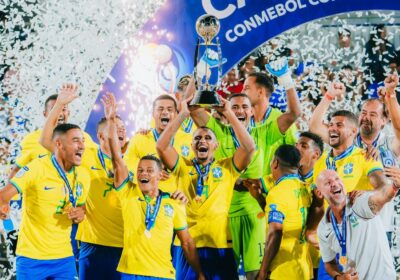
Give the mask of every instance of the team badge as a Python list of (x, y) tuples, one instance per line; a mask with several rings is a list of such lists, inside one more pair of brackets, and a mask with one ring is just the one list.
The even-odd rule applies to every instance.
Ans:
[(344, 174), (347, 175), (351, 174), (353, 171), (353, 163), (348, 163), (344, 165)]
[(81, 183), (77, 183), (76, 188), (76, 197), (81, 197), (83, 192), (83, 187)]
[(188, 146), (184, 145), (182, 146), (181, 147), (181, 152), (182, 156), (186, 157), (189, 156), (189, 151), (190, 151)]
[(169, 204), (165, 204), (164, 207), (165, 216), (170, 217), (172, 217), (174, 212), (174, 211), (171, 205)]
[(222, 171), (221, 167), (214, 167), (212, 170), (213, 177), (216, 178), (221, 178), (223, 174), (222, 175)]

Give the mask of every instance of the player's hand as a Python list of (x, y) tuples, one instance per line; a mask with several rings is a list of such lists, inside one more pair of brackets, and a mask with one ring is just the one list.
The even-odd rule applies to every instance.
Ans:
[(246, 179), (242, 181), (243, 186), (247, 188), (250, 194), (256, 199), (262, 195), (262, 190), (261, 181), (258, 179)]
[(56, 102), (59, 104), (64, 106), (70, 103), (75, 99), (78, 98), (78, 94), (77, 93), (78, 89), (78, 85), (70, 83), (66, 83), (68, 84), (63, 84), (60, 90), (59, 91), (58, 96)]
[(339, 82), (332, 82), (328, 87), (327, 93), (333, 97), (333, 98), (337, 97), (342, 96), (345, 94), (345, 86), (343, 83)]
[(182, 203), (180, 204), (186, 204), (188, 203), (188, 199), (182, 191), (178, 190), (174, 192), (171, 196), (172, 199), (178, 200)]
[(384, 173), (386, 177), (387, 177), (394, 183), (396, 187), (400, 187), (400, 168), (396, 167), (385, 167), (384, 169)]
[(384, 102), (385, 100), (386, 95), (387, 91), (386, 93), (386, 88), (384, 87), (379, 87), (377, 91), (379, 99)]
[(9, 214), (10, 208), (8, 204), (3, 204), (0, 208), (0, 219), (4, 220), (7, 219)]
[(102, 96), (101, 101), (104, 107), (104, 112), (106, 119), (111, 120), (111, 119), (115, 119), (116, 115), (117, 108), (116, 104), (116, 100), (112, 92), (107, 92)]
[(163, 169), (162, 171), (161, 169), (161, 175), (160, 173), (161, 177), (160, 180), (163, 181), (168, 180), (170, 176), (170, 175), (167, 171)]
[(307, 242), (314, 247), (318, 249), (319, 249), (319, 245), (317, 233), (315, 230), (306, 230), (305, 235)]
[(380, 157), (380, 153), (378, 148), (374, 147), (371, 145), (366, 148), (366, 152), (365, 156), (366, 160), (370, 160), (379, 161)]
[(353, 268), (351, 268), (343, 274), (339, 275), (336, 279), (341, 280), (359, 280), (359, 276), (357, 271)]
[[(189, 103), (191, 102), (192, 98), (187, 98), (189, 99), (185, 99), (181, 102), (180, 106), (181, 105), (180, 111), (179, 114), (182, 114), (186, 119), (190, 114), (191, 110), (189, 108)], [(192, 109), (194, 109), (193, 107)]]
[(281, 57), (265, 65), (266, 68), (269, 73), (279, 78), (280, 77), (285, 75), (289, 73), (289, 67), (288, 62), (286, 57)]
[(138, 132), (137, 130), (136, 133), (136, 134), (145, 135), (147, 135), (151, 130), (152, 129), (139, 128)]
[(399, 82), (399, 78), (397, 74), (390, 74), (385, 78), (384, 83), (385, 87), (388, 93), (394, 93), (395, 90), (398, 85)]
[(75, 224), (82, 222), (85, 216), (85, 213), (86, 211), (84, 206), (79, 206), (81, 207), (72, 207), (69, 209), (67, 211), (68, 218), (74, 222), (72, 223), (77, 223)]
[(349, 196), (350, 204), (353, 205), (357, 197), (358, 197), (365, 193), (367, 191), (359, 190), (353, 190), (353, 191), (349, 193)]
[(231, 105), (229, 101), (225, 99), (220, 96), (218, 96), (219, 100), (220, 98), (221, 106), (214, 106), (212, 107), (215, 111), (224, 116), (227, 117), (226, 114), (228, 113), (232, 113), (233, 115), (233, 112), (231, 108)]
[(197, 279), (200, 280), (206, 280), (206, 278), (204, 274), (202, 273), (199, 274)]
[(186, 90), (184, 96), (185, 100), (187, 98), (193, 98), (196, 91), (195, 82), (195, 80), (193, 76), (192, 76), (189, 81), (188, 86), (187, 85)]

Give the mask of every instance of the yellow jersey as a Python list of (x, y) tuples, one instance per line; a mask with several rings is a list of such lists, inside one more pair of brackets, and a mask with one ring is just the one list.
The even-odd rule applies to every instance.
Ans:
[[(50, 152), (42, 146), (39, 142), (40, 137), (42, 133), (42, 129), (38, 129), (30, 133), (25, 136), (21, 143), (21, 152), (20, 156), (16, 160), (16, 165), (20, 168), (26, 165), (34, 159), (43, 157), (50, 154)], [(97, 146), (93, 141), (89, 134), (88, 134), (82, 130), (85, 140), (85, 148), (93, 148)]]
[[(313, 190), (315, 187), (314, 181), (313, 178), (313, 170), (307, 174), (303, 176), (301, 176), (301, 180), (304, 182), (307, 189), (310, 193), (311, 200), (313, 197)], [(309, 253), (311, 258), (313, 268), (317, 268), (319, 267), (320, 257), (320, 250), (315, 247), (309, 244), (308, 245), (309, 249)], [(316, 238), (318, 239), (317, 235)]]
[(270, 266), (271, 275), (270, 279), (312, 279), (311, 262), (305, 237), (308, 209), (311, 204), (311, 199), (308, 191), (303, 182), (301, 182), (297, 174), (291, 174), (281, 177), (269, 191), (266, 201), (266, 206), (265, 211), (268, 225), (272, 222), (283, 224), (283, 232), (280, 247)]
[(146, 226), (145, 224), (147, 203), (151, 204), (154, 210), (157, 198), (147, 201), (140, 190), (139, 187), (127, 179), (121, 186), (117, 188), (118, 197), (120, 198), (124, 223), (124, 243), (123, 250), (117, 270), (123, 273), (172, 279), (175, 279), (175, 271), (172, 265), (171, 258), (171, 246), (174, 231), (182, 230), (187, 228), (185, 207), (178, 202), (170, 198), (168, 193), (160, 192), (161, 197), (161, 201), (158, 213), (155, 220), (154, 226), (150, 230), (150, 235), (145, 235)]
[[(194, 131), (198, 128), (191, 117), (189, 117), (185, 119), (179, 128), (179, 132), (180, 131), (187, 134), (193, 135)], [(151, 128), (155, 128), (155, 121), (153, 117), (151, 120)]]
[[(126, 163), (129, 170), (136, 172), (140, 158), (147, 155), (151, 155), (158, 156), (156, 149), (156, 142), (159, 136), (155, 129), (153, 129), (145, 135), (136, 134), (130, 142), (128, 149), (124, 157)], [(175, 136), (173, 142), (173, 146), (181, 156), (186, 157), (193, 155), (193, 151), (190, 147), (192, 140), (192, 135), (188, 134), (178, 131)], [(177, 178), (170, 173), (170, 177), (166, 180), (159, 182), (159, 187), (162, 191), (172, 193), (177, 190)]]
[(96, 149), (86, 149), (83, 156), (82, 167), (86, 168), (90, 176), (92, 189), (90, 187), (86, 201), (86, 217), (84, 221), (79, 224), (76, 239), (84, 242), (106, 246), (117, 247), (123, 247), (123, 222), (120, 202), (116, 192), (113, 186), (113, 168), (111, 158), (104, 154), (98, 146)]
[[(64, 211), (72, 206), (70, 199), (70, 193), (64, 181), (60, 176), (49, 155), (34, 160), (20, 170), (10, 182), (23, 196), (24, 201), (22, 205), (22, 216), (16, 253), (18, 255), (34, 259), (45, 260), (63, 258), (73, 256), (70, 237), (72, 222)], [(65, 174), (72, 190), (73, 195), (76, 200), (76, 206), (84, 205), (90, 184), (90, 179), (85, 169), (80, 167), (74, 167), (71, 171)]]
[(313, 179), (316, 183), (316, 179), (322, 170), (333, 169), (333, 164), (335, 165), (337, 173), (342, 180), (344, 184), (346, 191), (350, 192), (354, 190), (373, 190), (373, 186), (370, 184), (368, 176), (371, 173), (377, 170), (383, 170), (381, 162), (370, 160), (366, 160), (365, 151), (353, 145), (345, 151), (334, 159), (330, 156), (328, 157), (329, 153), (326, 152), (319, 158), (314, 167), (314, 172)]
[[(241, 174), (234, 165), (232, 157), (215, 161), (209, 166), (209, 172), (207, 177), (204, 181), (204, 186), (202, 189), (201, 197), (197, 197), (196, 191), (198, 179), (198, 174), (192, 160), (180, 157), (176, 165), (173, 170), (173, 174), (179, 178), (179, 188), (183, 190), (189, 201), (186, 208), (188, 218), (189, 232), (191, 236), (196, 242), (196, 247), (226, 248), (231, 247), (230, 241), (231, 239), (228, 228), (228, 213), (230, 206), (234, 184)], [(175, 245), (179, 245), (177, 240)]]

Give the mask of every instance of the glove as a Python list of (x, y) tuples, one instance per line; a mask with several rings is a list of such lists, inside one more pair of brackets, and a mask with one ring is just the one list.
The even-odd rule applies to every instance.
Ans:
[(278, 78), (278, 84), (282, 86), (287, 90), (295, 87), (295, 85), (290, 73), (287, 59), (285, 58), (280, 58), (267, 64), (265, 66), (269, 73), (270, 73)]

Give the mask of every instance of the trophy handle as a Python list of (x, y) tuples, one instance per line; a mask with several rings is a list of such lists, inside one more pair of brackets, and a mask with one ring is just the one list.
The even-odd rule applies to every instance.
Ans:
[(219, 39), (219, 37), (217, 37), (216, 40), (217, 49), (218, 53), (218, 78), (217, 83), (214, 88), (220, 88), (222, 80), (222, 54), (221, 47)]
[(198, 37), (195, 51), (194, 60), (194, 70), (193, 75), (195, 83), (195, 87), (197, 91), (198, 88), (198, 84), (197, 73), (197, 67), (196, 67), (198, 63), (198, 58), (200, 42), (200, 38)]

